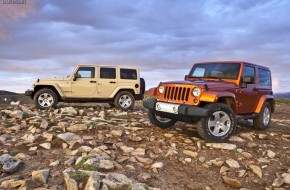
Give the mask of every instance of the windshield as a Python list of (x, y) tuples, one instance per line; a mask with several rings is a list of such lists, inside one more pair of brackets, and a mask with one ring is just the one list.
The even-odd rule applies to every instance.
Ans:
[(240, 64), (236, 63), (229, 64), (221, 63), (211, 63), (209, 64), (195, 64), (191, 71), (189, 75), (189, 77), (198, 78), (204, 78), (231, 79), (237, 79), (239, 74), (240, 66)]

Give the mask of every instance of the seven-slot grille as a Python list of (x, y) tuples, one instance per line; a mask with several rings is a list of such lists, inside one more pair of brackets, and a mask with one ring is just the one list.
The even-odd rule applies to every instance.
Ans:
[(183, 101), (188, 101), (190, 92), (190, 88), (184, 87), (178, 87), (170, 86), (166, 86), (165, 89), (164, 95), (164, 99), (168, 100)]

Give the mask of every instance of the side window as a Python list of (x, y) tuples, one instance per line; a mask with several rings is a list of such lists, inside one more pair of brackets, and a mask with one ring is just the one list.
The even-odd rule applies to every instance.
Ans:
[(243, 72), (243, 78), (246, 77), (251, 77), (252, 78), (252, 82), (250, 83), (254, 84), (255, 82), (255, 68), (250, 66), (245, 66)]
[(107, 79), (116, 79), (116, 69), (114, 68), (100, 68), (100, 78)]
[(271, 86), (271, 75), (269, 70), (261, 69), (259, 67), (258, 71), (259, 83), (259, 85)]
[(95, 68), (93, 67), (80, 67), (77, 72), (77, 77), (80, 78), (95, 78)]
[(137, 78), (137, 73), (135, 69), (120, 69), (120, 78), (123, 79), (136, 80)]

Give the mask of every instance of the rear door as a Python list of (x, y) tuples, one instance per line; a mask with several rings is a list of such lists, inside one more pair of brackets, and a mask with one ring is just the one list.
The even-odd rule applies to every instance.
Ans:
[(77, 71), (76, 72), (76, 76), (75, 81), (72, 81), (72, 93), (73, 97), (78, 98), (95, 98), (97, 95), (97, 86), (96, 75), (96, 71), (95, 67), (79, 67)]
[(98, 88), (98, 96), (101, 98), (110, 98), (112, 94), (115, 90), (117, 88), (118, 82), (117, 75), (118, 70), (117, 67), (111, 67), (108, 66), (104, 67), (98, 67), (98, 84), (97, 82)]

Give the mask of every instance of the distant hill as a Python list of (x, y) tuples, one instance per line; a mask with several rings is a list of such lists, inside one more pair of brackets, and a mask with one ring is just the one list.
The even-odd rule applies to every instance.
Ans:
[(20, 94), (13, 92), (2, 90), (0, 90), (0, 105), (3, 104), (10, 104), (11, 102), (15, 102), (20, 101), (21, 104), (28, 104), (32, 102), (31, 99), (23, 94)]
[(275, 93), (274, 96), (276, 98), (290, 98), (290, 92), (286, 93)]
[(2, 90), (0, 90), (0, 96), (5, 96), (18, 95), (18, 94), (13, 92)]

